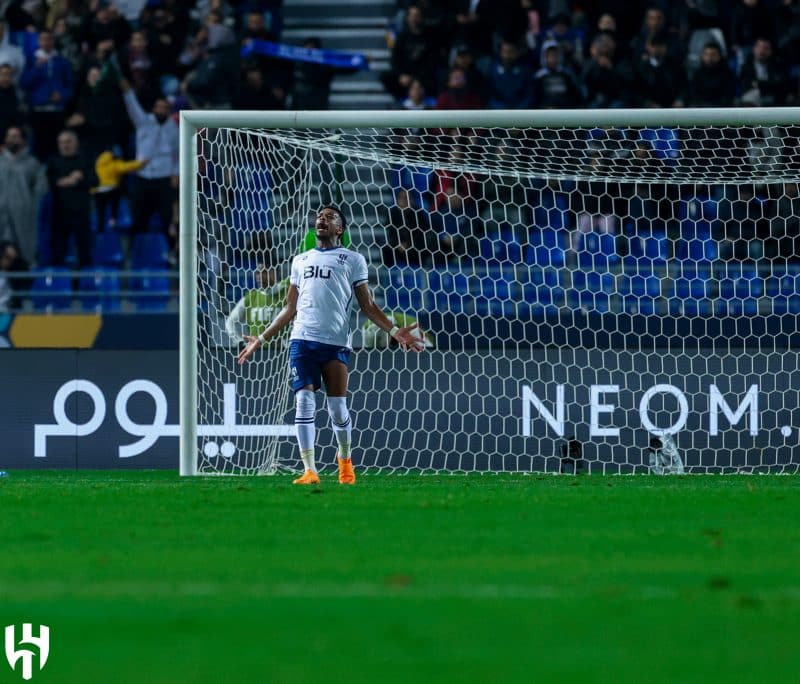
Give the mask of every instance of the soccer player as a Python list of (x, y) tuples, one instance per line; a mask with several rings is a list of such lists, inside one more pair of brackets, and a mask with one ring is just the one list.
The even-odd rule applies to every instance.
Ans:
[(245, 363), (256, 350), (273, 338), (295, 318), (290, 337), (289, 360), (291, 386), (295, 393), (297, 438), (305, 473), (293, 482), (301, 486), (320, 483), (315, 464), (315, 392), (325, 383), (329, 416), (338, 445), (339, 483), (355, 484), (356, 479), (351, 456), (351, 442), (352, 426), (346, 400), (349, 356), (352, 351), (350, 321), (354, 296), (366, 316), (395, 339), (403, 349), (419, 352), (424, 348), (424, 336), (420, 329), (418, 337), (413, 331), (419, 328), (418, 323), (401, 328), (394, 325), (375, 303), (368, 282), (367, 264), (363, 256), (341, 246), (341, 237), (345, 229), (345, 220), (341, 211), (333, 206), (322, 206), (316, 217), (316, 249), (296, 255), (292, 262), (290, 282), (285, 305), (264, 332), (257, 336), (244, 335), (247, 344), (238, 357), (239, 364)]
[(243, 341), (246, 334), (256, 336), (265, 331), (275, 315), (280, 309), (285, 298), (286, 282), (277, 282), (277, 272), (273, 265), (269, 263), (257, 264), (256, 271), (256, 278), (257, 288), (249, 291), (242, 297), (227, 317), (225, 327), (230, 338), (237, 342)]

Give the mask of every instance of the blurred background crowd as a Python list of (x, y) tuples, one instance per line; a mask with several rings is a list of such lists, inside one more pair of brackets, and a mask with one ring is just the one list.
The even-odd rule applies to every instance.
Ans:
[[(242, 50), (254, 40), (283, 42), (284, 0), (5, 0), (0, 3), (0, 191), (0, 254), (5, 272), (35, 267), (168, 269), (177, 262), (178, 112), (184, 108), (247, 109), (327, 109), (333, 77), (348, 70), (329, 64), (276, 58), (268, 53)], [(371, 67), (398, 109), (769, 106), (797, 104), (800, 69), (800, 2), (791, 0), (400, 0), (386, 14), (387, 68)], [(422, 204), (404, 192), (397, 193), (385, 262), (402, 261), (404, 216)], [(457, 197), (469, 194), (468, 181), (437, 180), (425, 203), (463, 217)], [(440, 220), (440, 241), (423, 241), (426, 249), (446, 254), (459, 247), (447, 242), (452, 227), (434, 213), (430, 221)], [(292, 41), (307, 48), (324, 48), (310, 16), (305, 39)], [(0, 278), (0, 306), (8, 306), (14, 283)]]

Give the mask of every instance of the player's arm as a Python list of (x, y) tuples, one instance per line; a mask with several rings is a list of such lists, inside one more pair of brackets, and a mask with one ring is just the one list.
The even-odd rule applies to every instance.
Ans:
[(247, 343), (246, 347), (241, 351), (238, 357), (238, 362), (240, 365), (245, 363), (253, 353), (270, 339), (274, 337), (290, 323), (295, 316), (296, 312), (298, 297), (298, 290), (296, 286), (292, 284), (288, 289), (285, 305), (262, 334), (258, 336), (245, 335), (244, 338)]
[(246, 321), (246, 311), (245, 298), (242, 297), (227, 317), (225, 323), (226, 332), (231, 339), (237, 342), (243, 341), (242, 326)]
[[(371, 321), (381, 329), (385, 331), (398, 341), (404, 350), (410, 350), (418, 352), (424, 350), (424, 334), (418, 323), (401, 328), (394, 325), (375, 302), (371, 291), (367, 283), (361, 283), (354, 288), (356, 298), (362, 311), (367, 317)], [(416, 336), (412, 331), (419, 328), (419, 332)]]

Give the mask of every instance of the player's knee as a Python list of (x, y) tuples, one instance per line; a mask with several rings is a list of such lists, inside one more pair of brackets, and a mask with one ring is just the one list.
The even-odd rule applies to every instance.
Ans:
[(295, 422), (310, 422), (314, 420), (316, 405), (314, 391), (303, 389), (295, 392), (296, 411)]
[(328, 397), (327, 401), (328, 411), (330, 416), (331, 422), (333, 426), (343, 428), (348, 426), (350, 422), (350, 417), (345, 397)]

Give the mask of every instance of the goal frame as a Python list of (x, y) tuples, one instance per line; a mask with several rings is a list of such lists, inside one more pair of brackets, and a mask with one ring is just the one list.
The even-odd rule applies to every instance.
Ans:
[(204, 128), (382, 128), (403, 127), (426, 128), (578, 128), (684, 126), (800, 126), (800, 108), (792, 107), (758, 108), (560, 110), (335, 111), (181, 111), (180, 116), (180, 162), (179, 364), (179, 471), (181, 476), (197, 475), (197, 377), (198, 367), (196, 343), (197, 319), (197, 281), (196, 264), (198, 189), (197, 132)]

